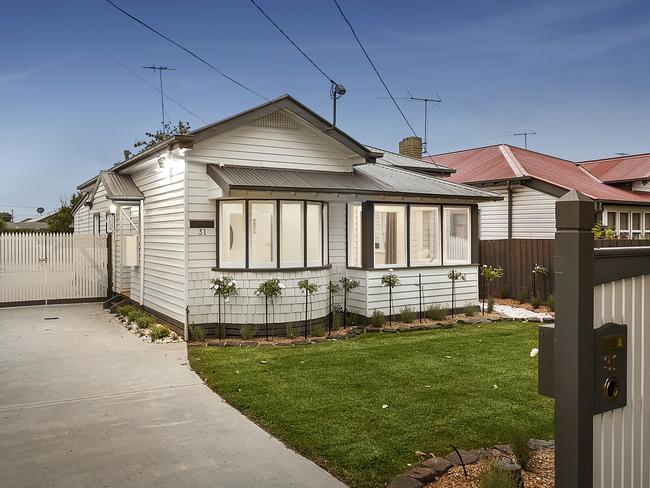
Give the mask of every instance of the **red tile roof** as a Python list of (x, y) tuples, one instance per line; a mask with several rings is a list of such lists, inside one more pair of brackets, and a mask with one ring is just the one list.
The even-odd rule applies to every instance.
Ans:
[(608, 185), (581, 166), (567, 160), (509, 145), (497, 145), (448, 153), (433, 156), (436, 162), (457, 169), (448, 179), (459, 183), (476, 183), (494, 181), (533, 178), (568, 190), (575, 189), (595, 200), (617, 202), (632, 202), (650, 203), (650, 194), (644, 194)]
[(608, 183), (625, 182), (650, 179), (650, 154), (640, 154), (634, 155), (596, 160), (586, 161), (582, 163), (583, 167), (603, 181)]

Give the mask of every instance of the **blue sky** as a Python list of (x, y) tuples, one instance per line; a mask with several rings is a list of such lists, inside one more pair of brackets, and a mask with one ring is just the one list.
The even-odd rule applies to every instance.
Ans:
[[(343, 7), (395, 96), (439, 94), (444, 100), (430, 111), (429, 150), (434, 153), (503, 142), (524, 145), (510, 133), (532, 129), (538, 134), (529, 138), (529, 148), (576, 160), (649, 151), (650, 97), (650, 2), (589, 0), (585, 1), (376, 1), (340, 0)], [(14, 209), (17, 218), (31, 216), (37, 206), (52, 208), (81, 182), (121, 159), (122, 152), (146, 131), (158, 127), (160, 120), (159, 94), (74, 32), (79, 32), (150, 82), (157, 84), (155, 74), (140, 69), (140, 65), (163, 64), (177, 69), (165, 76), (166, 93), (205, 120), (214, 121), (250, 107), (263, 101), (224, 79), (172, 45), (123, 16), (103, 0), (0, 0), (0, 54), (0, 145), (0, 210)], [(328, 82), (245, 0), (198, 1), (114, 1), (190, 48), (233, 77), (271, 99), (288, 92), (329, 119)], [(410, 132), (391, 103), (330, 0), (257, 0), (326, 72), (349, 89), (339, 104), (338, 125), (361, 142), (392, 150)], [(419, 134), (423, 130), (422, 105), (405, 101), (401, 105)], [(165, 105), (171, 120), (186, 119), (195, 129), (204, 123), (169, 102)]]

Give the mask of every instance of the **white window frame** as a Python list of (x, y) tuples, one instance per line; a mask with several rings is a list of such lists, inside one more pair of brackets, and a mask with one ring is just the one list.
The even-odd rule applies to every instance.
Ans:
[[(224, 200), (219, 202), (219, 219), (218, 226), (219, 241), (217, 244), (219, 247), (219, 267), (224, 268), (246, 268), (246, 242), (247, 238), (246, 234), (248, 230), (246, 227), (246, 222), (247, 218), (246, 213), (248, 211), (246, 203), (244, 200)], [(243, 221), (242, 227), (243, 241), (242, 258), (240, 262), (234, 261), (226, 261), (222, 258), (225, 254), (224, 247), (226, 243), (226, 238), (223, 226), (225, 221), (223, 217), (223, 204), (240, 204), (242, 209)]]
[[(642, 211), (631, 211), (630, 214), (630, 234), (633, 239), (641, 239), (643, 232), (643, 227), (644, 223), (643, 220), (644, 216)], [(635, 214), (639, 216), (639, 225), (638, 229), (634, 229), (634, 218)]]
[[(313, 201), (306, 201), (304, 208), (305, 216), (304, 216), (306, 224), (304, 229), (305, 235), (304, 241), (305, 243), (304, 255), (306, 260), (307, 267), (318, 267), (323, 265), (323, 221), (322, 206), (321, 202)], [(309, 257), (309, 236), (308, 232), (310, 227), (309, 216), (309, 206), (313, 207), (317, 207), (316, 215), (318, 219), (318, 235), (316, 240), (319, 247), (319, 258), (310, 260)]]
[[(303, 236), (305, 231), (304, 226), (304, 216), (305, 208), (304, 201), (300, 200), (279, 200), (280, 216), (280, 234), (279, 238), (280, 252), (280, 268), (300, 268), (304, 267), (305, 252), (304, 243), (305, 242)], [(282, 247), (284, 239), (282, 238), (283, 230), (286, 220), (283, 215), (283, 205), (296, 205), (300, 207), (300, 214), (298, 232), (296, 236), (295, 231), (291, 239), (298, 239), (300, 248), (300, 259), (297, 261), (286, 261), (282, 259), (282, 253), (283, 255)]]
[[(627, 234), (627, 238), (631, 238), (631, 217), (630, 212), (626, 211), (617, 211), (617, 219), (618, 227), (616, 230), (617, 235), (620, 237), (623, 233)], [(627, 217), (627, 227), (623, 229), (621, 217), (624, 213)]]
[[(410, 264), (411, 267), (421, 267), (440, 266), (442, 262), (442, 240), (440, 220), (441, 218), (440, 206), (434, 205), (430, 205), (410, 204), (409, 227), (408, 231), (411, 237), (409, 242), (410, 250), (409, 248)], [(413, 214), (414, 210), (434, 211), (435, 215), (435, 225), (434, 226), (436, 230), (435, 234), (437, 237), (435, 240), (435, 250), (437, 258), (433, 262), (419, 263), (414, 261), (413, 244), (413, 232), (411, 228), (414, 222)]]
[[(385, 203), (373, 203), (373, 240), (372, 244), (374, 269), (407, 268), (409, 264), (409, 250), (408, 248), (409, 244), (408, 233), (410, 229), (408, 227), (408, 204), (387, 202)], [(401, 207), (403, 212), (404, 224), (404, 232), (401, 237), (404, 250), (403, 263), (395, 263), (377, 264), (376, 255), (377, 251), (386, 251), (385, 246), (385, 238), (383, 244), (383, 248), (376, 248), (375, 245), (377, 234), (377, 207)]]
[(646, 239), (650, 239), (650, 212), (644, 212), (643, 215), (643, 238)]
[(325, 266), (329, 265), (329, 204), (323, 201), (322, 206), (322, 213), (321, 217), (322, 229), (322, 265)]
[[(444, 251), (443, 261), (444, 265), (452, 265), (471, 264), (472, 231), (471, 210), (469, 207), (444, 206), (442, 215), (443, 221), (443, 253)], [(458, 212), (460, 211), (466, 213), (467, 217), (468, 232), (467, 247), (467, 259), (463, 260), (455, 259), (449, 259), (447, 254), (449, 249), (448, 237), (449, 231), (448, 233), (447, 212)]]
[[(249, 200), (247, 209), (248, 213), (248, 257), (249, 268), (254, 269), (270, 269), (277, 268), (277, 248), (278, 244), (277, 227), (277, 200)], [(258, 204), (265, 205), (270, 205), (273, 209), (273, 216), (271, 224), (271, 242), (272, 250), (271, 254), (272, 258), (270, 262), (264, 263), (254, 262), (252, 250), (253, 246), (253, 207)]]
[[(347, 206), (347, 241), (346, 245), (347, 249), (347, 267), (354, 268), (359, 268), (363, 267), (363, 229), (362, 231), (363, 208), (361, 202), (350, 202)], [(352, 245), (352, 236), (356, 234), (354, 227), (354, 220), (353, 218), (356, 208), (359, 212), (359, 224), (358, 247), (358, 255), (354, 255), (354, 249)]]

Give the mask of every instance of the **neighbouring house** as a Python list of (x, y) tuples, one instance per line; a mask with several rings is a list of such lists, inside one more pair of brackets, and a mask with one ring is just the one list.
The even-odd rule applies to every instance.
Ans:
[(447, 275), (452, 268), (465, 273), (466, 281), (456, 283), (456, 303), (476, 305), (478, 297), (478, 204), (502, 198), (488, 191), (440, 178), (454, 172), (448, 167), (432, 165), (410, 157), (364, 146), (294, 99), (288, 95), (184, 135), (175, 136), (98, 174), (78, 187), (85, 196), (73, 213), (76, 233), (111, 233), (113, 254), (112, 278), (114, 291), (139, 303), (180, 329), (194, 323), (214, 334), (218, 318), (217, 303), (209, 287), (210, 279), (225, 273), (236, 278), (240, 291), (228, 302), (223, 319), (228, 335), (238, 335), (240, 324), (262, 325), (265, 321), (265, 301), (254, 293), (261, 280), (278, 277), (286, 287), (273, 306), (272, 321), (276, 332), (284, 333), (286, 324), (302, 327), (305, 301), (296, 283), (307, 277), (320, 285), (312, 304), (312, 323), (323, 323), (330, 315), (328, 283), (347, 276), (361, 283), (348, 297), (348, 309), (366, 318), (378, 309), (388, 313), (387, 290), (381, 286), (381, 276), (392, 267), (402, 282), (394, 291), (394, 310), (419, 304), (418, 280), (421, 275), (425, 304), (450, 305), (451, 287)]
[(10, 221), (5, 223), (8, 230), (13, 231), (32, 231), (36, 232), (48, 229), (48, 222), (58, 211), (58, 209), (30, 218), (26, 218), (19, 222)]
[(568, 160), (504, 144), (435, 155), (431, 158), (424, 158), (455, 169), (448, 180), (490, 190), (503, 196), (503, 200), (480, 203), (480, 240), (517, 239), (554, 239), (556, 229), (555, 214), (555, 201), (573, 188), (596, 201), (596, 210), (602, 223), (613, 228), (620, 237), (639, 238), (650, 237), (650, 186), (645, 187), (650, 177), (650, 156), (637, 156), (589, 162), (578, 164)]

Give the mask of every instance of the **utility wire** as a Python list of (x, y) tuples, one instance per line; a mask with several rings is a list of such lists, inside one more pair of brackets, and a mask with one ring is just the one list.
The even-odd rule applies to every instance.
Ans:
[[(103, 54), (112, 61), (131, 74), (145, 83), (158, 93), (160, 93), (160, 89), (145, 78), (122, 62), (85, 35), (74, 28), (60, 17), (36, 0), (31, 0), (73, 33), (87, 42)], [(210, 123), (198, 115), (167, 94), (163, 94), (164, 97), (197, 119), (206, 124)]]
[(247, 91), (267, 101), (270, 100), (263, 95), (236, 80), (219, 69), (192, 51), (144, 22), (120, 7), (111, 0), (105, 0), (116, 9), (125, 15), (141, 25), (174, 45), (187, 53), (223, 77)]
[[(357, 34), (353, 26), (343, 11), (338, 1), (339, 0), (333, 0), (334, 3), (343, 19), (349, 27), (357, 43), (363, 52), (390, 98), (414, 136), (418, 137), (416, 132), (399, 105), (378, 70)], [(425, 152), (430, 159), (430, 161), (437, 166), (439, 165), (434, 161), (432, 156), (425, 149)]]
[(249, 0), (262, 14), (299, 52), (310, 63), (330, 82), (335, 85), (338, 84), (306, 54), (293, 40), (269, 15), (265, 12), (255, 0)]

